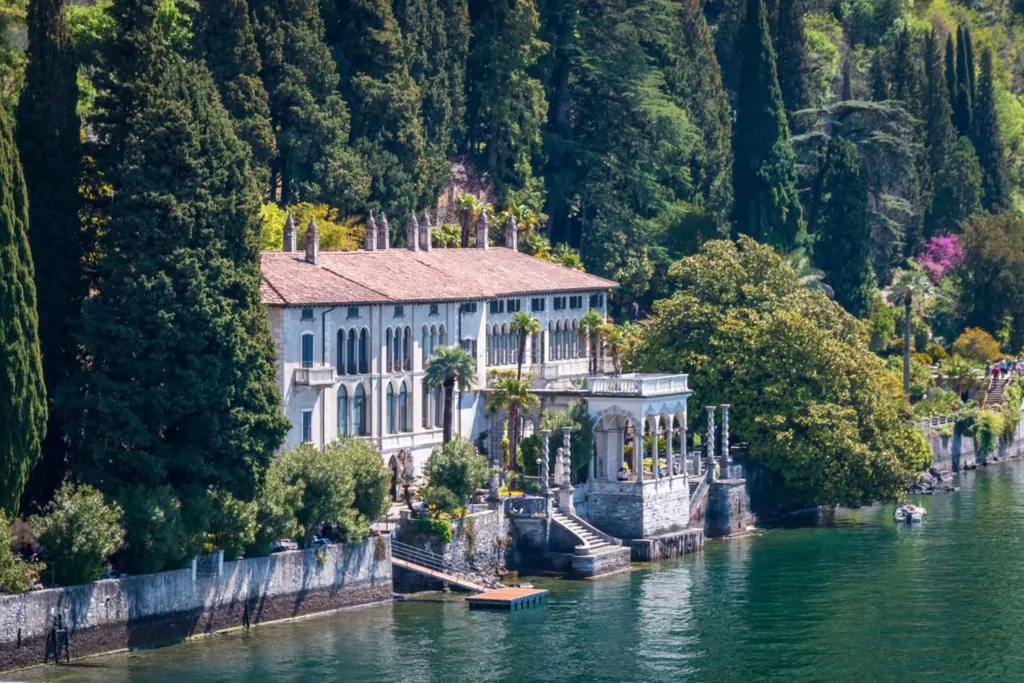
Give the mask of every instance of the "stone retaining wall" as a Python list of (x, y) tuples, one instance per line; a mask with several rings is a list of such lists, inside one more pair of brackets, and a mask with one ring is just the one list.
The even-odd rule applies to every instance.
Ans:
[(63, 614), (70, 633), (72, 657), (172, 642), (239, 626), (255, 624), (392, 599), (390, 540), (380, 536), (356, 545), (338, 545), (229, 562), (217, 562), (197, 572), (194, 568), (96, 582), (88, 584), (0, 597), (0, 671), (43, 663), (54, 614)]
[(707, 496), (707, 510), (704, 528), (705, 535), (712, 538), (726, 537), (745, 533), (748, 526), (752, 526), (756, 520), (750, 510), (750, 503), (745, 480), (719, 480), (711, 483)]

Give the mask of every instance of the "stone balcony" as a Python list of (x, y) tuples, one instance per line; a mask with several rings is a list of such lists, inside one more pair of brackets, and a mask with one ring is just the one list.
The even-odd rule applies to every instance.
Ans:
[(540, 390), (559, 393), (577, 393), (583, 395), (618, 397), (653, 397), (674, 395), (689, 392), (687, 374), (664, 375), (631, 373), (616, 375), (595, 375), (580, 377), (565, 377), (543, 383)]
[(322, 387), (333, 386), (337, 381), (335, 370), (334, 366), (318, 366), (320, 367), (300, 368), (295, 369), (294, 380), (294, 384), (299, 386)]

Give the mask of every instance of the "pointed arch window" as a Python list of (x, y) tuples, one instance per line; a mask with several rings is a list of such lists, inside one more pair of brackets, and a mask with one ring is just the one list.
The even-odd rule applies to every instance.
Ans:
[(353, 431), (355, 435), (365, 436), (369, 435), (369, 426), (366, 419), (367, 415), (366, 410), (366, 394), (362, 385), (358, 385), (355, 390), (353, 400)]
[(405, 371), (411, 371), (412, 367), (412, 331), (411, 327), (406, 327), (404, 331), (403, 340), (403, 367)]
[(355, 330), (349, 330), (347, 338), (348, 338), (346, 351), (347, 361), (347, 374), (352, 375), (357, 374), (357, 338)]
[(344, 330), (338, 330), (336, 336), (337, 340), (336, 363), (336, 368), (339, 375), (345, 374), (345, 334)]
[(407, 432), (411, 431), (411, 426), (409, 422), (408, 391), (405, 381), (400, 386), (398, 394), (398, 413), (399, 431), (403, 432)]
[(390, 384), (388, 384), (386, 392), (386, 429), (388, 434), (395, 434), (395, 396), (394, 387)]
[(359, 338), (359, 374), (369, 374), (369, 350), (368, 333), (365, 328), (360, 331)]
[(430, 401), (431, 393), (429, 385), (425, 382), (422, 385), (422, 402), (421, 411), (422, 415), (421, 422), (423, 428), (428, 430), (431, 426), (431, 420)]
[(301, 366), (304, 368), (313, 368), (314, 348), (314, 338), (312, 333), (304, 333), (301, 337)]
[(392, 330), (389, 328), (386, 332), (386, 371), (390, 373), (393, 369), (393, 350), (394, 346)]
[(438, 329), (438, 346), (445, 346), (447, 342), (446, 339), (446, 330), (444, 325), (440, 325)]
[(427, 326), (422, 327), (422, 334), (421, 347), (423, 364), (425, 366), (430, 357), (429, 339), (429, 331)]
[(439, 428), (443, 426), (444, 394), (443, 387), (436, 387), (434, 391), (434, 427)]
[(338, 387), (337, 398), (338, 420), (338, 436), (349, 436), (350, 419), (349, 412), (349, 402), (348, 393), (344, 385)]

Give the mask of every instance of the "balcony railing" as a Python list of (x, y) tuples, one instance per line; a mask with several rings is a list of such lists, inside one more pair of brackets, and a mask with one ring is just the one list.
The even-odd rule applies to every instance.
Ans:
[(295, 371), (294, 382), (296, 385), (317, 387), (330, 386), (336, 383), (335, 368), (331, 366), (326, 367), (298, 368)]

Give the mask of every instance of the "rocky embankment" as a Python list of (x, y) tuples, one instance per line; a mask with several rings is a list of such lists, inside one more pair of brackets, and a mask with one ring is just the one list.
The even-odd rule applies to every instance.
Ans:
[(939, 471), (935, 466), (926, 471), (919, 474), (915, 482), (910, 485), (909, 492), (915, 494), (929, 494), (958, 491), (959, 487), (954, 483), (956, 480), (956, 475), (950, 471)]

